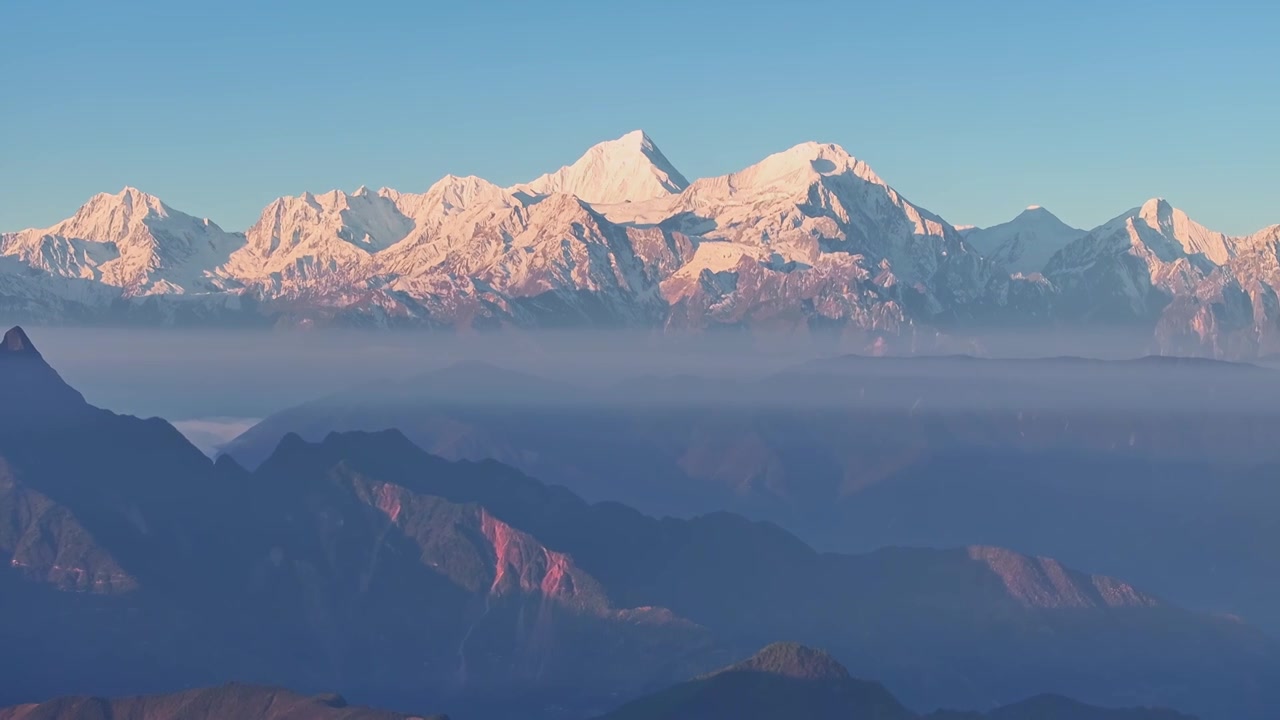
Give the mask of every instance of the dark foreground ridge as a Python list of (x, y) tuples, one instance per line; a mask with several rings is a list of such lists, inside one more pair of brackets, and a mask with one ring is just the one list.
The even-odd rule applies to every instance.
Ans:
[[(819, 552), (777, 526), (722, 512), (690, 519), (656, 518), (617, 503), (590, 504), (569, 490), (545, 484), (499, 462), (451, 462), (427, 453), (398, 431), (333, 433), (314, 443), (290, 434), (252, 471), (227, 460), (216, 465), (163, 420), (118, 415), (86, 404), (47, 364), (24, 353), (0, 353), (0, 398), (26, 397), (0, 405), (0, 648), (0, 707), (70, 696), (122, 697), (218, 685), (232, 678), (267, 687), (334, 690), (381, 707), (445, 709), (462, 718), (579, 719), (600, 715), (625, 700), (696, 677), (695, 688), (743, 684), (741, 696), (788, 711), (792, 684), (824, 688), (787, 717), (816, 717), (854, 701), (880, 708), (884, 720), (916, 708), (988, 708), (1048, 691), (1110, 705), (1138, 703), (1182, 708), (1211, 720), (1274, 720), (1280, 646), (1253, 628), (1160, 603), (1120, 580), (1077, 572), (1052, 560), (995, 548), (891, 549), (856, 556)], [(800, 646), (778, 645), (741, 666), (706, 676), (753, 648), (781, 639), (822, 646), (840, 661)], [(895, 691), (848, 676), (875, 678)]]
[(806, 720), (1036, 720), (1195, 720), (1190, 716), (1155, 708), (1110, 709), (1083, 704), (1060, 696), (1044, 695), (985, 713), (940, 711), (922, 717), (907, 709), (881, 684), (852, 678), (846, 669), (827, 653), (795, 643), (779, 643), (768, 646), (750, 658), (716, 672), (631, 702), (597, 720), (781, 720), (800, 717)]
[(97, 697), (68, 697), (37, 704), (22, 705), (0, 710), (0, 720), (449, 720), (446, 715), (417, 716), (348, 705), (340, 695), (305, 696), (277, 688), (233, 683), (217, 687), (191, 690), (169, 694), (109, 699)]
[(31, 343), (24, 330), (19, 326), (15, 326), (5, 333), (2, 344), (0, 344), (0, 352), (11, 353), (28, 353), (39, 354)]
[(0, 387), (0, 402), (13, 409), (14, 414), (0, 418), (0, 422), (11, 420), (20, 425), (45, 420), (52, 415), (64, 415), (87, 407), (81, 394), (66, 384), (58, 373), (49, 365), (21, 327), (15, 326), (6, 332), (0, 344), (0, 374), (4, 375)]

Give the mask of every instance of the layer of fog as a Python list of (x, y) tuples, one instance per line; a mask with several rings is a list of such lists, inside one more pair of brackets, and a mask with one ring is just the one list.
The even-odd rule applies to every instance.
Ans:
[(215, 417), (181, 419), (172, 421), (173, 426), (186, 437), (189, 442), (210, 457), (216, 457), (220, 450), (237, 437), (258, 423), (260, 418)]
[[(456, 335), (438, 333), (348, 330), (296, 331), (28, 328), (28, 333), (50, 363), (92, 403), (123, 413), (204, 423), (190, 426), (201, 432), (222, 432), (215, 424), (234, 426), (296, 404), (358, 388), (369, 388), (370, 399), (392, 400), (414, 384), (402, 381), (453, 366), (481, 363), (551, 381), (547, 394), (532, 393), (523, 400), (541, 400), (566, 387), (565, 397), (631, 402), (674, 401), (700, 396), (705, 402), (836, 403), (881, 400), (888, 403), (997, 403), (993, 388), (1006, 387), (1009, 398), (1025, 404), (1029, 392), (1037, 403), (1156, 407), (1185, 399), (1193, 410), (1208, 399), (1220, 407), (1263, 410), (1275, 406), (1270, 375), (1224, 374), (1223, 367), (1192, 364), (1166, 367), (1134, 362), (1128, 370), (1100, 370), (1100, 364), (1063, 362), (1018, 365), (1016, 373), (1003, 363), (972, 363), (959, 358), (927, 362), (883, 358), (850, 366), (817, 361), (879, 351), (895, 352), (910, 348), (874, 346), (866, 337), (721, 333), (693, 337), (614, 331), (551, 331)], [(944, 350), (1013, 358), (1049, 357), (1136, 358), (1146, 353), (1132, 335), (1120, 332), (1083, 334), (1010, 332), (986, 336), (981, 344), (924, 347), (924, 353)], [(434, 391), (486, 403), (504, 402), (518, 375), (486, 387), (484, 370), (460, 375), (454, 388), (436, 386)], [(1214, 380), (1209, 392), (1184, 392), (1202, 377)], [(1095, 392), (1080, 391), (1104, 375)], [(779, 374), (794, 369), (785, 382), (775, 381)], [(803, 379), (816, 373), (824, 377), (813, 382)], [(744, 396), (743, 385), (755, 388)]]

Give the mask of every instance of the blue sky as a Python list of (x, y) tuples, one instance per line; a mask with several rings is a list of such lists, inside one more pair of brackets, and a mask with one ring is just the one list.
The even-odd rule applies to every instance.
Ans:
[(730, 172), (803, 140), (834, 141), (868, 162), (904, 195), (955, 223), (995, 224), (1036, 203), (1072, 224), (1089, 227), (1159, 194), (1213, 228), (1240, 234), (1280, 221), (1280, 55), (1275, 49), (1280, 10), (1265, 2), (926, 0), (811, 2), (434, 2), (154, 2), (150, 0), (3, 0), (0, 14), (0, 229), (47, 225), (67, 216), (93, 193), (133, 184), (192, 214), (210, 217), (228, 229), (244, 229), (275, 196), (363, 185), (422, 190), (444, 173), (477, 174), (504, 185), (528, 179), (572, 161), (590, 144), (639, 128), (646, 129), (676, 166), (691, 178)]

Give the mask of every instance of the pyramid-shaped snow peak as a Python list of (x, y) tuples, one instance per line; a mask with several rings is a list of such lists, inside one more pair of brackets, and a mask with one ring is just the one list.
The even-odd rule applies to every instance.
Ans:
[(974, 229), (964, 234), (966, 242), (983, 256), (1005, 266), (1010, 272), (1026, 274), (1041, 272), (1055, 253), (1085, 235), (1087, 231), (1069, 226), (1044, 207), (1031, 205), (1010, 221), (990, 227)]
[(1137, 211), (1135, 219), (1139, 227), (1139, 235), (1145, 240), (1152, 236), (1151, 230), (1160, 238), (1177, 245), (1188, 255), (1201, 255), (1216, 265), (1223, 265), (1234, 256), (1236, 242), (1223, 233), (1211, 230), (1193, 220), (1183, 211), (1173, 206), (1163, 198), (1153, 198), (1146, 201)]
[(664, 155), (645, 132), (637, 130), (616, 139), (596, 144), (573, 164), (524, 184), (511, 188), (512, 192), (540, 195), (562, 193), (574, 195), (591, 204), (615, 204), (648, 200), (681, 192), (690, 184)]
[(174, 212), (157, 197), (132, 187), (126, 187), (116, 194), (100, 193), (91, 198), (71, 217), (48, 229), (49, 234), (98, 242), (123, 242), (132, 236), (148, 232), (143, 222), (169, 218), (172, 214), (185, 219), (183, 214)]
[(753, 191), (787, 188), (805, 190), (814, 182), (824, 177), (850, 174), (867, 183), (888, 187), (867, 163), (853, 156), (839, 145), (831, 143), (805, 142), (766, 157), (758, 163), (729, 175), (697, 181), (701, 194), (714, 193), (716, 189), (727, 190), (735, 194)]

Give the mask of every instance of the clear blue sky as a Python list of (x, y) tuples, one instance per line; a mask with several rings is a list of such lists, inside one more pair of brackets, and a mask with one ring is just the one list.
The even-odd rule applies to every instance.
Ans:
[(277, 195), (367, 185), (421, 191), (444, 173), (477, 174), (507, 185), (569, 163), (594, 142), (642, 127), (689, 178), (730, 172), (803, 140), (834, 141), (868, 162), (907, 197), (957, 223), (994, 224), (1033, 204), (1043, 204), (1074, 225), (1091, 226), (1159, 194), (1215, 229), (1243, 234), (1280, 220), (1280, 12), (1272, 2), (1233, 0), (904, 0), (793, 2), (644, 1), (622, 2), (331, 2), (100, 0), (0, 0), (0, 229), (45, 226), (68, 215), (93, 193), (132, 184), (231, 229), (243, 229)]

